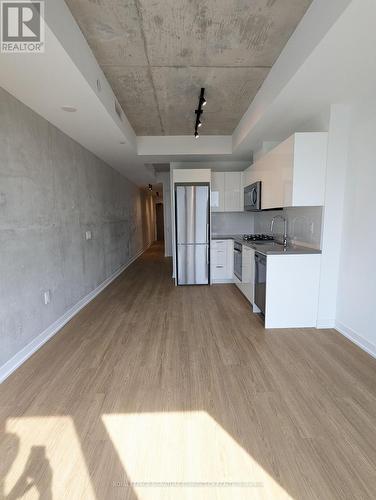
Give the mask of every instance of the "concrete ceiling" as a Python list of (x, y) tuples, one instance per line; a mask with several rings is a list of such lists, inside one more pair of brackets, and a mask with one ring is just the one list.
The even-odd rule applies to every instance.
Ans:
[(205, 109), (202, 133), (209, 135), (222, 134), (231, 134), (250, 104), (274, 63), (312, 1), (306, 0), (166, 0), (162, 2), (146, 0), (65, 0), (80, 27), (137, 135), (193, 135), (195, 109), (200, 88), (205, 86), (208, 103)]

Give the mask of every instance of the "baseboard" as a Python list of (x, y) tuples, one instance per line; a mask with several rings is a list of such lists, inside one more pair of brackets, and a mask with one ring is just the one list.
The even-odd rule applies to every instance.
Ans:
[(234, 279), (232, 278), (230, 279), (212, 279), (211, 284), (229, 284), (234, 283)]
[(316, 328), (319, 329), (328, 329), (335, 328), (336, 324), (335, 319), (326, 319), (322, 318), (317, 320)]
[(90, 302), (112, 282), (128, 267), (144, 253), (150, 246), (140, 251), (125, 264), (77, 303), (62, 316), (35, 338), (4, 364), (0, 368), (0, 384), (16, 370), (20, 366), (39, 349), (52, 337), (83, 308)]
[(339, 322), (336, 322), (335, 328), (343, 335), (373, 357), (376, 358), (376, 345), (370, 342), (350, 328)]

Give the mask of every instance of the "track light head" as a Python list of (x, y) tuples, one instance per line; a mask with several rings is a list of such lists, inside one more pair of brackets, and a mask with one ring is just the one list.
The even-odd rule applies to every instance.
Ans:
[(202, 126), (202, 122), (200, 118), (203, 113), (203, 107), (206, 103), (206, 100), (204, 96), (205, 90), (205, 88), (201, 88), (201, 91), (199, 96), (198, 107), (195, 111), (196, 118), (195, 123), (195, 130), (194, 137), (197, 139), (199, 136), (198, 129)]

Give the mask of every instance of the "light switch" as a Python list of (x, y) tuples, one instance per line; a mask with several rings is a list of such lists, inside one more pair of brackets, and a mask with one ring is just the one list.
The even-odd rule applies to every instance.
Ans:
[(92, 238), (92, 233), (89, 229), (89, 231), (86, 231), (85, 236), (86, 240), (91, 240)]

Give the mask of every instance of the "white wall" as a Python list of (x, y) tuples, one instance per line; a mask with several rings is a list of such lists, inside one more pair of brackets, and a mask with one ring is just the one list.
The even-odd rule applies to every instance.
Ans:
[(339, 263), (343, 223), (344, 193), (348, 158), (347, 157), (350, 119), (350, 107), (346, 105), (331, 105), (328, 142), (325, 200), (322, 236), (322, 251), (319, 304), (318, 313), (318, 326), (324, 328), (330, 328), (335, 326), (338, 287), (339, 271)]
[(375, 216), (376, 212), (376, 99), (354, 106), (352, 111), (348, 155), (348, 169), (346, 183), (341, 256), (339, 271), (339, 280), (337, 310), (337, 328), (343, 333), (359, 344), (366, 350), (376, 356), (376, 222)]

